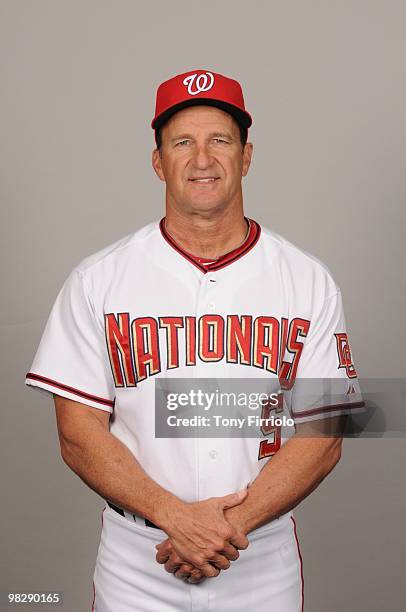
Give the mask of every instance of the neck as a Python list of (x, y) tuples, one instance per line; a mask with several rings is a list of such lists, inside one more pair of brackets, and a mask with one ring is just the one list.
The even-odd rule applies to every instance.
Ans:
[(202, 214), (198, 212), (187, 213), (167, 208), (165, 220), (166, 230), (183, 249), (197, 257), (216, 259), (222, 255), (227, 253), (242, 244), (247, 236), (248, 226), (244, 217), (242, 206), (237, 215), (235, 211), (225, 210), (213, 215)]

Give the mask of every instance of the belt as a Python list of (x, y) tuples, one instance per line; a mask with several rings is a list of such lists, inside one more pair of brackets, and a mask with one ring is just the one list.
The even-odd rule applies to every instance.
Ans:
[(124, 510), (107, 501), (108, 506), (113, 510), (123, 517), (140, 525), (157, 529), (161, 529), (146, 518), (140, 516), (136, 514), (131, 513)]

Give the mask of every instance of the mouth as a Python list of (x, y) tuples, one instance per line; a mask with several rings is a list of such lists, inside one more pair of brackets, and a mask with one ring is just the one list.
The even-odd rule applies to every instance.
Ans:
[(219, 177), (203, 177), (201, 178), (195, 178), (187, 179), (190, 181), (194, 183), (201, 184), (208, 184), (213, 183), (218, 180), (219, 180)]

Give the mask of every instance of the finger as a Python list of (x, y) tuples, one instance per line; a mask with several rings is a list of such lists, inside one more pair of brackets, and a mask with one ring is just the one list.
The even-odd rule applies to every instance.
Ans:
[(175, 573), (178, 569), (180, 565), (179, 563), (177, 564), (174, 563), (170, 561), (168, 561), (164, 564), (165, 570), (169, 573)]
[(186, 583), (187, 582), (191, 584), (197, 584), (203, 580), (204, 580), (205, 577), (202, 575), (197, 576), (191, 575), (190, 577), (186, 579)]
[(243, 489), (235, 493), (224, 496), (219, 499), (219, 504), (221, 508), (225, 509), (233, 507), (242, 503), (246, 497), (248, 492), (247, 489)]
[(156, 555), (156, 561), (161, 564), (164, 564), (169, 558), (170, 557), (170, 553), (166, 553), (158, 552)]
[(231, 544), (227, 542), (223, 549), (219, 551), (219, 553), (228, 559), (232, 561), (236, 561), (239, 557), (239, 553), (236, 547)]
[(188, 582), (192, 584), (196, 584), (204, 580), (206, 578), (205, 577), (201, 571), (195, 567), (194, 567), (190, 573), (190, 577), (186, 579), (186, 582)]
[(169, 539), (167, 539), (163, 541), (156, 545), (155, 546), (156, 549), (159, 550), (172, 548), (172, 545)]
[(207, 563), (199, 567), (199, 568), (203, 574), (205, 576), (209, 578), (215, 577), (219, 575), (220, 571), (220, 570), (209, 563)]
[(221, 570), (225, 570), (229, 568), (231, 564), (231, 563), (227, 558), (222, 555), (216, 555), (216, 557), (209, 562), (216, 567)]
[(167, 546), (166, 543), (161, 543), (163, 544), (158, 545), (155, 547), (157, 552), (162, 552), (160, 553), (168, 552), (170, 551), (170, 547)]
[(189, 578), (192, 570), (193, 568), (194, 567), (188, 564), (182, 564), (178, 570), (174, 574), (177, 578), (182, 579)]
[(174, 575), (177, 579), (185, 581), (186, 580), (190, 577), (190, 574), (188, 573), (183, 573), (179, 570), (175, 572)]
[(183, 564), (183, 560), (177, 555), (174, 553), (172, 553), (169, 558), (165, 563), (165, 568), (169, 573), (173, 573)]
[(245, 550), (248, 546), (249, 545), (249, 541), (247, 537), (241, 532), (237, 531), (232, 537), (229, 542), (234, 545), (237, 548), (241, 550)]
[(199, 569), (195, 568), (193, 568), (190, 574), (190, 578), (199, 580), (204, 578), (203, 574)]
[(156, 558), (157, 562), (162, 564), (165, 563), (172, 551), (173, 550), (172, 545), (169, 540), (165, 540), (167, 541), (162, 542), (155, 547), (157, 550)]

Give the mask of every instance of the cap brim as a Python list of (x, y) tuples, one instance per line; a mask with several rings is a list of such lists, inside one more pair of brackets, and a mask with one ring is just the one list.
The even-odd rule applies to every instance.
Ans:
[(235, 106), (220, 100), (217, 100), (209, 98), (195, 98), (178, 103), (171, 107), (153, 120), (151, 125), (154, 130), (156, 130), (163, 126), (175, 113), (190, 106), (203, 105), (216, 107), (232, 115), (238, 123), (245, 128), (249, 128), (252, 124), (252, 118), (248, 113)]

